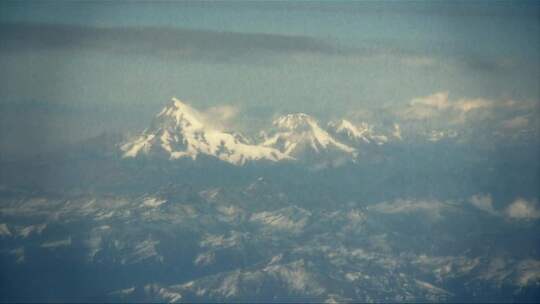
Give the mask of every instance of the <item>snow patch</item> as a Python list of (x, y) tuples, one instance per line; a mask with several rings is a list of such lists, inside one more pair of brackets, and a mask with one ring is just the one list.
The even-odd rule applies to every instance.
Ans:
[(72, 240), (71, 237), (66, 238), (68, 239), (63, 240), (53, 241), (42, 243), (41, 246), (43, 248), (54, 249), (56, 248), (69, 246), (72, 244)]

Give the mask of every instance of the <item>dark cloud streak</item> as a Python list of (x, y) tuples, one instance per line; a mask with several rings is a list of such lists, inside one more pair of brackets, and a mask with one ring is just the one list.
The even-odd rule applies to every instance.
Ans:
[(267, 63), (269, 56), (276, 55), (284, 56), (298, 54), (338, 56), (350, 58), (367, 58), (378, 55), (387, 55), (401, 59), (428, 58), (439, 60), (454, 59), (456, 63), (466, 68), (494, 73), (504, 73), (514, 66), (509, 57), (499, 61), (478, 54), (458, 50), (452, 42), (443, 43), (434, 41), (422, 51), (411, 46), (404, 46), (403, 41), (390, 39), (378, 40), (368, 39), (363, 41), (355, 47), (343, 45), (331, 40), (325, 40), (308, 36), (255, 33), (225, 32), (204, 30), (151, 27), (97, 27), (72, 25), (21, 23), (0, 23), (0, 54), (48, 50), (97, 51), (117, 54), (151, 56), (167, 60), (201, 61), (215, 63)]
[(255, 53), (259, 54), (264, 53), (272, 54), (293, 53), (338, 54), (345, 51), (330, 44), (308, 36), (294, 36), (258, 33), (243, 33), (149, 27), (129, 28), (103, 28), (67, 25), (8, 24), (0, 24), (0, 36), (2, 40), (0, 51), (5, 52), (16, 52), (36, 50), (60, 50), (64, 49), (87, 50), (93, 50), (133, 54), (151, 55), (165, 57), (181, 57), (192, 60), (202, 59), (217, 61), (225, 61)]

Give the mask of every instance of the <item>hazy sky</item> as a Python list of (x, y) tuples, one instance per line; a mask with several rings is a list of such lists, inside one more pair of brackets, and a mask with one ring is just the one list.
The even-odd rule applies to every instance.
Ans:
[[(176, 96), (199, 108), (228, 105), (236, 110), (235, 122), (239, 126), (270, 119), (280, 113), (299, 111), (315, 115), (324, 120), (345, 116), (366, 119), (402, 119), (405, 112), (418, 114), (418, 109), (412, 109), (412, 101), (419, 98), (429, 99), (414, 105), (433, 105), (437, 96), (446, 96), (438, 110), (453, 111), (455, 115), (470, 115), (470, 104), (479, 105), (478, 100), (484, 100), (504, 114), (492, 116), (529, 125), (532, 117), (518, 118), (529, 110), (506, 107), (507, 103), (538, 105), (540, 97), (540, 4), (533, 2), (466, 1), (378, 2), (150, 2), (87, 2), (35, 1), (17, 2), (1, 1), (0, 9), (0, 102), (4, 115), (1, 138), (3, 150), (15, 150), (13, 138), (25, 134), (39, 140), (36, 130), (64, 140), (91, 136), (107, 129), (121, 130), (142, 128), (171, 96)], [(28, 130), (10, 131), (23, 116), (30, 120)]]

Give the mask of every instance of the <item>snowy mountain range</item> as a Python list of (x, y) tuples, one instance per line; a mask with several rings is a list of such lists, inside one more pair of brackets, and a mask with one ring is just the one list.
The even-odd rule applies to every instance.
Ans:
[[(528, 219), (513, 217), (500, 209), (479, 210), (483, 206), (465, 202), (420, 199), (396, 199), (367, 203), (353, 200), (358, 194), (341, 199), (332, 192), (332, 204), (326, 203), (323, 196), (311, 197), (299, 193), (302, 189), (289, 183), (301, 176), (291, 176), (285, 187), (279, 185), (282, 174), (267, 178), (259, 177), (243, 181), (237, 180), (234, 186), (217, 187), (206, 185), (193, 188), (182, 183), (172, 183), (156, 191), (121, 194), (75, 194), (59, 196), (23, 192), (16, 196), (0, 197), (0, 258), (12, 284), (0, 286), (5, 302), (49, 295), (52, 285), (60, 300), (76, 297), (104, 302), (184, 302), (188, 303), (245, 302), (281, 303), (286, 302), (328, 303), (339, 302), (457, 302), (461, 299), (470, 298), (483, 302), (504, 302), (537, 303), (540, 280), (540, 263), (535, 242), (523, 242), (524, 234), (535, 237), (539, 226), (538, 215)], [(323, 183), (305, 185), (309, 192), (329, 186), (326, 178)], [(73, 278), (74, 269), (84, 274), (83, 284)], [(51, 271), (36, 271), (37, 264), (45, 262)], [(473, 201), (491, 201), (491, 196), (472, 196)], [(72, 288), (78, 293), (62, 290), (63, 285)], [(25, 284), (30, 276), (37, 284)], [(508, 236), (501, 240), (500, 230)]]
[[(323, 124), (307, 114), (290, 114), (275, 118), (273, 125), (256, 140), (216, 126), (207, 111), (199, 111), (175, 98), (156, 115), (147, 129), (129, 140), (106, 134), (49, 157), (19, 163), (2, 162), (0, 180), (0, 260), (5, 278), (0, 286), (0, 302), (34, 301), (151, 302), (276, 302), (459, 302), (469, 299), (479, 302), (538, 302), (540, 281), (538, 179), (537, 150), (521, 149), (496, 150), (473, 149), (468, 145), (453, 145), (437, 140), (463, 136), (444, 130), (424, 134), (411, 132), (406, 123), (386, 125), (362, 123), (343, 119)], [(411, 138), (416, 133), (425, 140), (417, 145)], [(249, 162), (267, 162), (274, 165), (250, 166)]]
[(133, 158), (142, 156), (153, 157), (164, 157), (171, 160), (190, 158), (194, 160), (203, 155), (213, 157), (234, 165), (243, 165), (251, 161), (268, 161), (272, 162), (289, 161), (307, 161), (338, 158), (354, 161), (363, 145), (382, 145), (387, 143), (391, 140), (401, 140), (400, 127), (396, 124), (392, 133), (387, 135), (375, 133), (373, 126), (364, 122), (356, 125), (345, 119), (338, 122), (332, 122), (328, 124), (328, 130), (324, 129), (313, 116), (302, 113), (297, 113), (280, 116), (273, 121), (273, 130), (261, 132), (265, 135), (259, 142), (253, 143), (240, 133), (223, 131), (207, 122), (205, 117), (197, 110), (176, 98), (172, 98), (171, 102), (157, 114), (150, 126), (139, 135), (121, 144), (120, 149), (124, 158)]
[(122, 145), (123, 157), (135, 157), (142, 154), (149, 155), (164, 155), (170, 159), (191, 158), (195, 160), (200, 155), (208, 155), (236, 165), (241, 165), (250, 160), (262, 160), (277, 161), (291, 158), (275, 148), (251, 144), (241, 134), (229, 133), (209, 126), (198, 111), (174, 97), (170, 104), (163, 109), (155, 118), (150, 128), (146, 129), (140, 136)]
[(390, 135), (379, 134), (374, 131), (374, 126), (369, 124), (365, 122), (361, 122), (360, 124), (356, 125), (345, 119), (343, 119), (337, 122), (330, 122), (328, 125), (331, 130), (338, 136), (344, 137), (348, 140), (357, 143), (363, 143), (367, 144), (374, 143), (378, 145), (382, 145), (389, 142), (391, 140), (402, 140), (400, 125), (396, 124), (393, 125), (393, 129)]
[(316, 119), (304, 113), (296, 113), (282, 116), (273, 121), (273, 125), (278, 129), (261, 144), (265, 146), (277, 149), (287, 155), (299, 159), (309, 154), (313, 155), (330, 154), (343, 154), (352, 157), (356, 157), (356, 149), (339, 141), (329, 134), (327, 131), (320, 127)]

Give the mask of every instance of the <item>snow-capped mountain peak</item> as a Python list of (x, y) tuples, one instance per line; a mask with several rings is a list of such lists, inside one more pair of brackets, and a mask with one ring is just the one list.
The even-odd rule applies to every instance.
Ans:
[(375, 126), (365, 122), (354, 123), (346, 119), (328, 123), (327, 128), (322, 127), (314, 117), (304, 113), (294, 113), (281, 116), (273, 121), (273, 128), (269, 132), (261, 131), (259, 144), (251, 142), (248, 138), (237, 132), (227, 132), (215, 126), (208, 112), (200, 111), (175, 97), (155, 116), (150, 127), (137, 137), (121, 145), (122, 155), (126, 158), (137, 157), (141, 155), (166, 157), (172, 159), (190, 158), (194, 160), (201, 155), (211, 156), (235, 165), (242, 165), (249, 161), (262, 160), (267, 160), (275, 162), (283, 160), (299, 160), (320, 162), (352, 160), (356, 159), (364, 144), (384, 145), (391, 140), (402, 140), (400, 126), (394, 123), (392, 130), (387, 128), (385, 132), (375, 131)]
[(121, 145), (121, 149), (124, 158), (136, 157), (140, 155), (153, 156), (164, 156), (170, 159), (190, 158), (195, 159), (200, 155), (212, 156), (235, 165), (242, 165), (248, 161), (255, 160), (262, 160), (277, 161), (291, 158), (279, 151), (270, 147), (249, 144), (245, 137), (237, 133), (230, 133), (211, 127), (204, 123), (205, 119), (204, 115), (185, 103), (174, 97), (170, 104), (165, 107), (154, 119), (150, 128), (137, 137)]
[(281, 116), (274, 120), (273, 125), (280, 129), (289, 130), (295, 130), (309, 128), (314, 126), (318, 126), (316, 119), (309, 115), (302, 113), (292, 113), (294, 114), (289, 114)]
[(320, 127), (316, 119), (304, 113), (296, 113), (282, 116), (274, 120), (273, 124), (278, 130), (264, 141), (262, 145), (276, 148), (285, 154), (293, 157), (297, 157), (304, 152), (309, 151), (316, 153), (334, 151), (354, 155), (355, 149), (334, 139), (327, 131)]
[(368, 142), (370, 142), (362, 135), (368, 130), (365, 128), (360, 129), (354, 125), (349, 121), (345, 119), (342, 119), (341, 121), (334, 125), (330, 124), (330, 126), (334, 126), (335, 129), (337, 133), (344, 133), (350, 137), (359, 138), (363, 139)]
[(198, 129), (202, 129), (204, 126), (202, 115), (196, 110), (187, 104), (183, 102), (175, 97), (173, 97), (169, 105), (164, 108), (161, 112), (156, 115), (157, 118), (163, 120), (171, 120), (177, 125), (181, 126), (185, 128)]
[(388, 142), (388, 136), (380, 134), (376, 134), (373, 126), (365, 122), (362, 122), (358, 124), (354, 124), (348, 120), (343, 119), (337, 122), (333, 122), (329, 123), (329, 127), (333, 130), (334, 133), (345, 137), (350, 140), (359, 141), (366, 143), (375, 142), (378, 146)]

